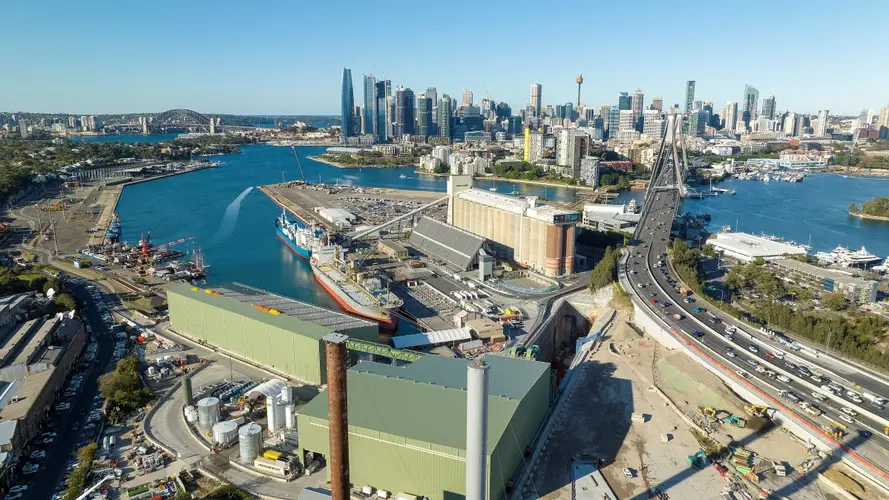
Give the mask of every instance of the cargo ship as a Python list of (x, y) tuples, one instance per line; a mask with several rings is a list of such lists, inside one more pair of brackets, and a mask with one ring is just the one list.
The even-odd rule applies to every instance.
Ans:
[(310, 262), (315, 280), (347, 311), (353, 314), (376, 321), (385, 329), (394, 331), (397, 323), (396, 310), (403, 304), (402, 300), (383, 287), (380, 278), (361, 276), (365, 273), (355, 273), (353, 268), (341, 261), (341, 248), (337, 245), (325, 245), (314, 248)]
[(321, 240), (324, 236), (324, 230), (320, 227), (316, 225), (306, 226), (297, 221), (291, 220), (287, 217), (286, 213), (282, 210), (282, 214), (276, 220), (276, 232), (279, 239), (294, 253), (299, 257), (306, 260), (310, 259), (312, 254), (312, 248), (321, 245)]

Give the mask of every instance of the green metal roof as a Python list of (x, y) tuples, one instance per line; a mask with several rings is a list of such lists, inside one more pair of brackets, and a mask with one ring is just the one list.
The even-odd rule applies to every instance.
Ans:
[[(351, 368), (347, 376), (348, 387), (349, 425), (458, 449), (465, 449), (466, 433), (466, 382), (468, 361), (464, 360), (431, 356), (424, 356), (417, 361), (405, 366), (394, 366), (370, 362), (361, 362)], [(487, 355), (483, 358), (489, 365), (489, 415), (487, 447), (490, 454), (501, 439), (520, 402), (540, 378), (549, 376), (549, 364), (495, 355)], [(327, 419), (327, 391), (323, 391), (299, 411), (306, 416)]]
[[(167, 295), (179, 295), (208, 305), (217, 307), (249, 318), (263, 323), (290, 331), (295, 334), (319, 340), (333, 330), (315, 324), (282, 314), (277, 315), (258, 309), (247, 303), (220, 295), (207, 294), (204, 289), (198, 288), (196, 292), (190, 284), (178, 284), (167, 289)], [(339, 314), (331, 310), (330, 314)]]

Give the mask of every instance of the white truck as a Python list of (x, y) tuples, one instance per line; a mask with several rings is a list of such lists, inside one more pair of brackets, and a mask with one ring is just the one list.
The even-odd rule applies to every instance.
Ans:
[(871, 402), (882, 406), (888, 403), (886, 399), (876, 395), (866, 392), (861, 391), (861, 397)]

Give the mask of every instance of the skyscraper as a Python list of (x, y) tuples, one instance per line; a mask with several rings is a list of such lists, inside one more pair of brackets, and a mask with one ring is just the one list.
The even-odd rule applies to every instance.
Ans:
[(436, 87), (428, 87), (424, 95), (432, 101), (432, 122), (437, 124), (437, 116), (438, 98), (437, 91)]
[[(829, 110), (825, 109), (819, 110), (818, 121), (818, 127), (815, 132), (816, 137), (827, 137), (827, 125), (829, 113)], [(881, 115), (882, 118), (882, 112)]]
[(889, 139), (889, 104), (888, 104), (882, 108), (878, 117), (877, 125), (877, 129), (879, 133), (879, 139)]
[(389, 104), (389, 97), (391, 97), (391, 80), (380, 80), (376, 82), (377, 110), (377, 140), (380, 142), (387, 142), (392, 135), (392, 124), (393, 118)]
[(610, 107), (608, 114), (608, 134), (609, 138), (616, 138), (620, 128), (621, 114), (621, 110), (617, 107)]
[(473, 103), (473, 94), (471, 90), (463, 88), (462, 93), (462, 106), (471, 106)]
[(451, 126), (452, 104), (452, 99), (446, 94), (444, 94), (438, 104), (438, 115), (437, 119), (438, 135), (440, 137), (451, 137)]
[(633, 93), (631, 103), (631, 107), (634, 119), (634, 125), (637, 130), (641, 131), (642, 127), (642, 114), (644, 107), (644, 94), (642, 90), (637, 88)]
[(783, 127), (783, 132), (792, 137), (797, 135), (797, 118), (796, 114), (792, 111), (788, 111), (784, 116)]
[(728, 102), (723, 112), (724, 124), (724, 128), (729, 131), (735, 131), (736, 129), (738, 118), (738, 102)]
[(762, 110), (761, 116), (765, 117), (770, 120), (774, 120), (776, 112), (776, 100), (774, 95), (763, 99)]
[(663, 112), (663, 99), (660, 97), (654, 97), (652, 100), (651, 109), (652, 109)]
[(654, 109), (643, 111), (643, 128), (642, 133), (652, 139), (659, 139), (662, 137), (664, 129), (664, 121), (662, 118), (661, 111)]
[(432, 125), (432, 100), (424, 94), (419, 94), (416, 101), (417, 119), (417, 127), (416, 134), (425, 137), (431, 135)]
[(744, 95), (742, 113), (742, 119), (746, 127), (749, 128), (750, 122), (755, 120), (757, 116), (757, 112), (759, 97), (759, 91), (754, 87), (750, 85), (745, 85), (744, 90)]
[(631, 98), (627, 92), (620, 92), (619, 95), (618, 110), (631, 110)]
[(355, 132), (353, 125), (354, 100), (352, 83), (351, 70), (347, 68), (343, 68), (342, 77), (341, 104), (341, 111), (342, 133), (343, 138), (354, 136)]
[(542, 85), (536, 83), (531, 85), (530, 96), (530, 105), (533, 111), (535, 117), (540, 117), (541, 115)]
[(690, 113), (692, 109), (692, 104), (694, 100), (695, 88), (695, 81), (687, 81), (686, 90), (685, 112)]
[(632, 110), (619, 110), (619, 130), (635, 130), (635, 118)]
[(399, 86), (395, 93), (395, 136), (398, 137), (405, 135), (414, 133), (414, 102), (415, 100), (413, 92), (410, 88)]
[(364, 101), (363, 118), (362, 123), (363, 125), (362, 134), (371, 134), (378, 138), (378, 129), (379, 125), (378, 118), (378, 107), (377, 84), (375, 77), (372, 75), (364, 75)]

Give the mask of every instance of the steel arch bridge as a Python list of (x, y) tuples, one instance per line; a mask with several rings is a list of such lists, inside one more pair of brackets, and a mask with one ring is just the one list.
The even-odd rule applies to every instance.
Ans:
[(209, 131), (210, 125), (210, 118), (192, 110), (186, 109), (173, 109), (155, 115), (149, 127), (151, 132), (160, 132), (166, 129), (183, 129), (191, 131)]

